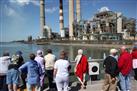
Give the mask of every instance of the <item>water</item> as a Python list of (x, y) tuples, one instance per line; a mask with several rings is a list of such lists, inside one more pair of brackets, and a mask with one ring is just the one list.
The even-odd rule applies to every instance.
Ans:
[[(48, 52), (46, 52), (49, 48), (53, 50), (53, 52), (57, 57), (57, 58), (59, 57), (59, 53), (61, 50), (65, 50), (68, 54), (68, 59), (69, 57), (70, 61), (74, 61), (75, 58), (77, 54), (77, 50), (81, 48), (82, 49), (84, 50), (84, 54), (88, 57), (89, 60), (96, 59), (102, 59), (104, 56), (104, 52), (107, 56), (108, 55), (109, 49), (107, 48), (92, 47), (78, 46), (63, 46), (49, 45), (45, 44), (47, 45), (41, 45), (31, 44), (15, 43), (0, 43), (0, 55), (1, 57), (4, 51), (8, 51), (10, 53), (10, 57), (11, 56), (16, 53), (16, 51), (20, 50), (21, 51), (23, 52), (23, 56), (25, 61), (29, 60), (29, 54), (31, 53), (35, 53), (36, 55), (36, 51), (40, 49), (43, 50), (44, 54), (44, 55)], [(74, 73), (71, 77), (70, 75), (70, 81), (72, 82), (76, 80), (76, 76), (75, 78)], [(75, 71), (74, 70), (74, 63), (72, 66), (71, 72)], [(101, 73), (99, 76), (99, 78), (103, 78), (103, 74)], [(102, 69), (103, 65), (102, 67), (102, 63), (100, 63), (100, 69)]]
[(84, 50), (84, 54), (88, 57), (90, 57), (92, 59), (102, 59), (104, 57), (104, 53), (106, 53), (106, 55), (108, 55), (109, 49), (105, 48), (92, 47), (78, 46), (65, 46), (47, 45), (48, 44), (44, 45), (29, 44), (17, 43), (0, 43), (0, 56), (2, 56), (3, 52), (6, 51), (10, 52), (10, 55), (13, 55), (17, 51), (19, 50), (23, 52), (23, 56), (25, 60), (25, 61), (29, 59), (29, 57), (28, 59), (30, 53), (36, 53), (36, 51), (40, 49), (44, 51), (44, 55), (48, 52), (46, 52), (48, 48), (49, 50), (49, 48), (53, 50), (53, 52), (57, 57), (57, 58), (59, 57), (59, 53), (61, 50), (65, 50), (68, 54), (68, 59), (69, 57), (70, 61), (74, 61), (75, 58), (77, 54), (77, 50), (81, 48), (82, 49)]

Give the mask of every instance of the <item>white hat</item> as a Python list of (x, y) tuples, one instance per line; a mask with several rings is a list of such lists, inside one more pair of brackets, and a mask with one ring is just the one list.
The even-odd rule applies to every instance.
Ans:
[(117, 53), (119, 51), (116, 49), (110, 49), (110, 53)]
[(39, 56), (43, 55), (43, 51), (42, 50), (38, 50), (37, 53), (37, 55), (41, 55)]

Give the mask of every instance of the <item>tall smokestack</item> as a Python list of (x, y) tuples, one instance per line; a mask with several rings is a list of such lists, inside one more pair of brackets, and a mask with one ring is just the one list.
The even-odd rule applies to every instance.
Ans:
[(65, 31), (63, 30), (64, 26), (64, 22), (63, 11), (63, 0), (60, 0), (60, 7), (58, 8), (60, 8), (59, 12), (60, 16), (60, 31), (62, 39), (64, 36), (65, 38)]
[(76, 11), (77, 21), (78, 23), (81, 19), (80, 10), (80, 0), (76, 0)]
[(40, 0), (40, 25), (41, 33), (41, 37), (44, 37), (44, 32), (45, 20), (45, 0)]
[(72, 40), (74, 36), (73, 33), (73, 27), (74, 15), (74, 0), (69, 0), (69, 36), (71, 40)]

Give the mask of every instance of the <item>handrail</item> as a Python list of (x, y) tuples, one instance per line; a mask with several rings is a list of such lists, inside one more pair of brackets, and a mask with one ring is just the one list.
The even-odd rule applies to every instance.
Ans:
[[(103, 62), (104, 59), (90, 59), (92, 60), (88, 60), (88, 62)], [(69, 62), (73, 64), (77, 62), (74, 61)]]

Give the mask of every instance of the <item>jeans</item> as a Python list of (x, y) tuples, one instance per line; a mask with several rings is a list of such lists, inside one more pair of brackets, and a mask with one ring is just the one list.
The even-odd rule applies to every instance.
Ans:
[(19, 71), (14, 69), (10, 69), (10, 71), (9, 69), (6, 77), (6, 83), (9, 84), (14, 84), (18, 85), (19, 83)]
[(122, 73), (119, 73), (119, 78), (121, 87), (121, 91), (124, 91), (131, 90), (131, 83), (130, 78), (130, 74), (129, 74), (125, 76), (122, 75)]
[(0, 76), (0, 91), (8, 91), (8, 87), (6, 83), (6, 75), (2, 76)]

